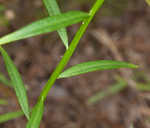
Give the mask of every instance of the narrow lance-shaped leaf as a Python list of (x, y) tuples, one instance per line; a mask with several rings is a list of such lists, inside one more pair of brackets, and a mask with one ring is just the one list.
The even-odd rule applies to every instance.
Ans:
[(26, 128), (38, 128), (40, 124), (40, 122), (42, 118), (44, 110), (44, 105), (43, 101), (40, 100), (35, 106), (32, 110), (31, 117), (26, 126)]
[(24, 86), (23, 82), (19, 73), (17, 70), (16, 66), (13, 63), (11, 59), (8, 55), (6, 51), (1, 47), (0, 46), (0, 51), (3, 57), (5, 64), (7, 70), (12, 83), (12, 85), (16, 93), (16, 95), (20, 104), (21, 107), (26, 117), (29, 119), (29, 108), (27, 96), (25, 87)]
[(9, 34), (1, 38), (0, 39), (0, 45), (7, 44), (5, 43), (10, 43), (10, 42), (18, 40), (23, 39), (34, 36), (45, 33), (51, 32), (61, 28), (64, 27), (77, 23), (83, 20), (89, 16), (88, 13), (86, 13), (79, 11), (70, 11), (72, 12), (63, 13), (63, 14), (50, 17), (34, 22), (33, 23), (28, 25), (28, 26), (21, 28), (23, 29), (18, 30), (15, 32)]
[[(56, 0), (43, 0), (46, 7), (50, 16), (52, 16), (56, 15), (61, 14), (61, 12), (58, 5)], [(64, 28), (60, 28), (62, 29), (57, 30), (58, 33), (66, 48), (67, 50), (68, 48), (68, 41), (67, 30)]]
[(101, 70), (115, 69), (120, 68), (137, 68), (137, 66), (133, 64), (131, 64), (124, 62), (117, 61), (107, 60), (100, 60), (96, 61), (87, 62), (79, 64), (78, 64), (66, 70), (62, 73), (60, 74), (59, 78), (65, 78), (73, 76), (78, 76), (76, 75), (84, 74), (90, 72)]

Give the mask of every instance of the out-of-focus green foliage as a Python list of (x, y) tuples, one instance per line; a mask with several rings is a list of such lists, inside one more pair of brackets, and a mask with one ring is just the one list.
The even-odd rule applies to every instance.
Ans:
[(0, 4), (0, 12), (5, 10), (5, 7), (4, 6)]
[(150, 6), (150, 0), (145, 0), (148, 5)]
[(9, 23), (4, 14), (5, 9), (6, 9), (4, 5), (0, 4), (0, 26), (7, 26)]
[(8, 101), (4, 99), (0, 99), (0, 105), (7, 105), (8, 103)]
[(96, 103), (100, 101), (104, 98), (114, 94), (116, 94), (122, 90), (126, 87), (127, 87), (126, 81), (125, 83), (124, 81), (120, 79), (121, 80), (116, 81), (118, 82), (106, 90), (98, 92), (97, 94), (93, 96), (88, 99), (88, 104), (91, 105)]

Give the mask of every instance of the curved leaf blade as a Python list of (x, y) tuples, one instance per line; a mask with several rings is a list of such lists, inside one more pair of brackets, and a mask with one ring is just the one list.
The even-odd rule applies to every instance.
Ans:
[(29, 108), (27, 96), (25, 87), (24, 86), (23, 82), (19, 73), (17, 70), (16, 66), (13, 63), (11, 59), (5, 50), (1, 47), (0, 46), (0, 51), (3, 57), (5, 64), (5, 66), (6, 68), (12, 83), (12, 85), (14, 89), (20, 105), (24, 113), (27, 118), (28, 120), (29, 118)]
[(40, 124), (40, 122), (42, 118), (44, 110), (44, 105), (43, 101), (39, 101), (32, 110), (31, 117), (26, 126), (26, 128), (38, 128)]
[(66, 70), (58, 76), (60, 77), (58, 78), (66, 78), (79, 75), (81, 74), (85, 74), (86, 73), (100, 70), (104, 70), (122, 68), (137, 68), (137, 66), (136, 65), (124, 62), (117, 61), (107, 60), (100, 60), (96, 61), (87, 62), (79, 64), (78, 64)]
[(21, 29), (16, 31), (16, 32), (11, 33), (1, 38), (0, 39), (0, 45), (6, 44), (11, 42), (14, 41), (23, 39), (28, 38), (34, 36), (40, 35), (41, 34), (51, 32), (60, 29), (60, 28), (68, 26), (79, 22), (83, 20), (89, 16), (88, 13), (86, 13), (79, 11), (70, 11), (72, 12), (63, 13), (63, 14), (50, 17), (34, 22), (33, 23), (26, 26)]
[[(61, 12), (56, 0), (43, 0), (46, 7), (50, 16), (52, 16), (56, 15), (61, 14)], [(58, 33), (66, 48), (67, 50), (68, 48), (68, 39), (67, 30), (64, 28), (60, 28), (62, 29), (57, 30)]]

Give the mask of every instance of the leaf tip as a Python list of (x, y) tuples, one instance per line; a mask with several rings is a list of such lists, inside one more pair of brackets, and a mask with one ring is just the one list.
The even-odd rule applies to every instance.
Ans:
[(68, 45), (69, 44), (65, 45), (66, 50), (68, 50)]
[(140, 65), (130, 64), (131, 68), (139, 68), (139, 66)]
[(30, 117), (29, 114), (30, 113), (26, 114), (25, 115), (28, 121), (29, 119), (30, 121)]
[(68, 50), (68, 46), (69, 48), (68, 43), (68, 37), (66, 32), (65, 36), (60, 35), (62, 41), (66, 49), (67, 50)]

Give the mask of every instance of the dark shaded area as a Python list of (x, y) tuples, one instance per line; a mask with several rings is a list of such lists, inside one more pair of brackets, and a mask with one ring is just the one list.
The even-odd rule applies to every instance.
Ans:
[[(41, 128), (112, 128), (130, 128), (132, 124), (136, 128), (150, 128), (150, 107), (149, 91), (145, 91), (137, 90), (133, 87), (135, 83), (141, 83), (145, 86), (150, 86), (149, 77), (150, 69), (149, 71), (150, 57), (149, 58), (150, 50), (150, 43), (149, 39), (150, 35), (150, 30), (149, 26), (150, 20), (150, 6), (149, 8), (143, 0), (120, 0), (119, 2), (116, 0), (109, 1), (107, 0), (103, 7), (96, 16), (96, 17), (89, 27), (67, 67), (86, 61), (93, 60), (107, 59), (128, 61), (140, 66), (140, 68), (136, 70), (125, 69), (123, 70), (116, 70), (96, 72), (67, 79), (57, 80), (48, 97), (45, 106), (44, 118), (41, 124)], [(63, 55), (65, 48), (62, 44), (56, 32), (15, 42), (5, 46), (9, 54), (13, 59), (19, 70), (28, 89), (28, 94), (31, 107), (36, 103), (38, 97), (44, 85), (60, 60)], [(0, 37), (10, 32), (12, 32), (25, 25), (48, 15), (41, 0), (0, 0), (0, 5), (3, 5), (6, 9), (0, 12)], [(128, 86), (123, 90), (113, 95), (108, 96), (93, 105), (89, 105), (87, 102), (90, 97), (108, 88), (117, 83), (116, 79), (117, 75), (127, 80)], [(9, 105), (4, 106), (0, 106), (0, 113), (10, 112), (19, 109), (19, 107), (14, 92), (9, 88), (2, 84), (0, 84), (0, 97), (8, 100)], [(74, 1), (72, 0), (65, 0), (63, 1), (59, 1), (63, 11), (73, 10), (78, 9), (86, 11), (90, 8), (93, 1), (79, 0)], [(8, 122), (4, 124), (0, 124), (0, 128), (21, 128), (25, 127), (26, 119), (22, 117)], [(68, 34), (71, 41), (80, 24), (68, 27)], [(1, 56), (0, 58), (0, 70), (6, 74)]]

